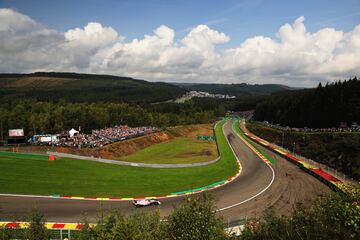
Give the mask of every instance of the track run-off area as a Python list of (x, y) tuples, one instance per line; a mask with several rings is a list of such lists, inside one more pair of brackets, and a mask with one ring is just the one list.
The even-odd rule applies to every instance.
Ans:
[[(192, 176), (182, 176), (180, 172), (186, 169), (150, 169), (154, 171), (173, 171), (174, 176), (166, 181), (178, 181), (169, 184), (172, 188), (182, 182), (190, 182), (194, 187), (177, 189), (180, 194), (169, 198), (162, 198), (160, 210), (161, 215), (165, 216), (171, 212), (174, 207), (187, 197), (192, 197), (190, 193), (202, 191), (204, 185), (209, 187), (217, 202), (218, 214), (223, 216), (225, 220), (231, 221), (249, 217), (261, 216), (267, 208), (272, 207), (277, 214), (288, 214), (298, 204), (308, 204), (319, 195), (332, 192), (327, 186), (312, 176), (304, 172), (295, 165), (291, 163), (247, 138), (242, 132), (237, 121), (229, 120), (223, 120), (216, 126), (216, 133), (221, 159), (216, 163), (209, 166), (190, 168), (185, 170), (192, 172)], [(10, 196), (0, 196), (0, 220), (17, 220), (15, 218), (26, 214), (35, 207), (44, 214), (48, 221), (77, 222), (85, 215), (91, 220), (95, 219), (101, 211), (117, 210), (125, 214), (130, 214), (135, 211), (152, 211), (153, 207), (137, 209), (132, 205), (131, 201), (88, 201), (80, 199), (68, 199)], [(145, 177), (142, 188), (146, 189), (158, 180), (159, 176), (149, 174)], [(152, 192), (143, 196), (150, 196), (177, 192), (163, 188), (166, 183), (158, 181), (160, 192)], [(27, 192), (17, 192), (25, 194), (49, 195), (53, 193), (36, 192), (30, 186)], [(126, 182), (117, 186), (120, 190), (128, 184), (131, 186), (132, 179), (125, 179)], [(99, 190), (108, 183), (99, 181)], [(131, 167), (125, 167), (145, 171), (149, 169)], [(80, 193), (71, 192), (67, 195), (79, 196)], [(89, 192), (83, 192), (83, 196), (94, 191), (88, 188)], [(198, 181), (199, 177), (207, 180), (203, 183)], [(220, 187), (215, 188), (210, 184), (217, 183)], [(238, 160), (241, 166), (241, 171), (235, 161)], [(97, 164), (96, 168), (103, 167), (98, 163), (90, 163)], [(82, 184), (86, 184), (88, 180), (84, 178)], [(6, 192), (10, 193), (11, 183)], [(107, 190), (103, 189), (103, 193), (110, 194)], [(184, 189), (192, 190), (184, 193)], [(1, 178), (1, 185), (5, 184)], [(59, 183), (64, 184), (63, 179)], [(1, 186), (0, 192), (4, 192)], [(125, 166), (115, 166), (123, 168)]]

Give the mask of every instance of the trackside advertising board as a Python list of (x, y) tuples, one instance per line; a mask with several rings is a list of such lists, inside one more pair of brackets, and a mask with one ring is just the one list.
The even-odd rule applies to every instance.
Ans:
[(9, 132), (9, 137), (24, 137), (24, 130), (22, 129), (10, 129)]

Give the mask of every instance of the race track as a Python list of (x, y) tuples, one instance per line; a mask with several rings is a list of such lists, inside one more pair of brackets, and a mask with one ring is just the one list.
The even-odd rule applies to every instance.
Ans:
[[(331, 193), (331, 190), (325, 185), (312, 176), (304, 172), (291, 163), (273, 153), (258, 145), (257, 146), (276, 160), (276, 164), (272, 165), (275, 175), (273, 180), (273, 170), (255, 154), (233, 130), (230, 120), (224, 127), (224, 132), (234, 151), (240, 161), (242, 168), (241, 175), (234, 181), (220, 188), (215, 189), (211, 191), (217, 200), (217, 207), (222, 210), (217, 213), (223, 216), (225, 220), (230, 221), (241, 219), (245, 217), (250, 217), (261, 216), (267, 208), (271, 206), (279, 214), (288, 214), (294, 207), (298, 203), (307, 204), (318, 195), (323, 194)], [(136, 209), (130, 201), (113, 202), (109, 201), (95, 201), (37, 198), (26, 198), (18, 197), (0, 196), (0, 220), (19, 220), (33, 208), (36, 208), (43, 213), (48, 221), (67, 222), (79, 222), (85, 215), (90, 221), (94, 221), (99, 214), (103, 211), (112, 210), (118, 210), (123, 213), (129, 214), (135, 211), (151, 211), (155, 207), (149, 207), (140, 209)], [(161, 215), (165, 216), (170, 213), (174, 206), (180, 203), (183, 198), (161, 199), (162, 204), (160, 208)]]

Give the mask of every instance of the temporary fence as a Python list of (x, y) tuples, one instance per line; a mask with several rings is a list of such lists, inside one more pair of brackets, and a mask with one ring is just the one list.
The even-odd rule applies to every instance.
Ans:
[[(79, 229), (80, 230), (83, 228), (84, 224), (78, 223), (59, 223), (49, 222), (44, 225), (47, 230), (48, 230), (50, 235), (50, 239), (55, 240), (73, 239), (77, 239), (80, 233)], [(0, 221), (0, 228), (2, 228), (6, 229), (13, 239), (21, 238), (24, 234), (24, 231), (29, 227), (30, 223), (28, 222), (12, 222)], [(90, 226), (94, 226), (94, 224), (90, 224)]]

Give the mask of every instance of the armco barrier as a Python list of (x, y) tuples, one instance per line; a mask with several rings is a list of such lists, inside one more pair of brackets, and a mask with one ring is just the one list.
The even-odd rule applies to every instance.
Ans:
[(333, 176), (328, 173), (327, 173), (320, 168), (312, 167), (308, 164), (304, 164), (301, 159), (298, 158), (289, 153), (272, 146), (270, 143), (263, 139), (251, 133), (245, 132), (243, 133), (254, 141), (268, 149), (276, 154), (278, 154), (290, 162), (298, 166), (299, 168), (315, 177), (319, 180), (325, 184), (334, 191), (338, 192), (342, 192), (338, 184), (342, 184), (342, 181)]
[(136, 167), (155, 168), (183, 168), (196, 167), (209, 165), (217, 162), (220, 158), (220, 157), (210, 161), (197, 163), (187, 164), (152, 164), (140, 163), (128, 162), (116, 160), (105, 159), (101, 158), (89, 157), (71, 154), (65, 153), (52, 152), (48, 151), (47, 154), (50, 155), (54, 155), (60, 157), (69, 158), (73, 158), (79, 160), (91, 161), (103, 163), (119, 165)]

